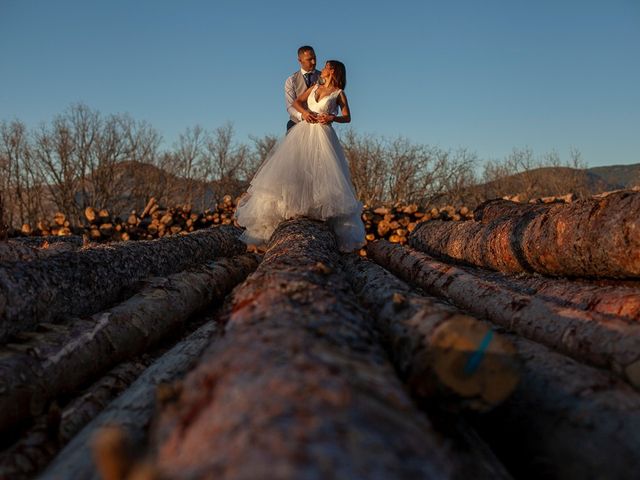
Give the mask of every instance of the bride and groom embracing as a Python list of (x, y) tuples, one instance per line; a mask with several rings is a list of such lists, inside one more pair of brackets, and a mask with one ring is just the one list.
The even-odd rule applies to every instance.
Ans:
[(287, 133), (275, 146), (254, 177), (245, 195), (241, 198), (236, 213), (237, 223), (247, 229), (240, 238), (246, 243), (265, 244), (280, 222), (298, 216), (306, 216), (327, 222), (335, 233), (339, 249), (345, 252), (352, 251), (365, 245), (365, 231), (361, 216), (362, 205), (356, 198), (349, 171), (349, 166), (336, 133), (331, 126), (333, 122), (350, 123), (350, 111), (344, 90), (346, 85), (346, 68), (340, 61), (328, 60), (321, 72), (315, 69), (316, 58), (312, 46), (303, 46), (298, 49), (298, 58), (301, 68), (285, 81), (285, 98), (290, 118), (287, 128)]

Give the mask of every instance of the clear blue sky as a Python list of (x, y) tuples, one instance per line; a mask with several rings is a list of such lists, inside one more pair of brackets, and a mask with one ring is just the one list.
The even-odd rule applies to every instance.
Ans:
[(104, 114), (128, 112), (135, 120), (146, 120), (162, 134), (167, 148), (186, 127), (198, 124), (211, 130), (231, 120), (238, 141), (249, 142), (248, 135), (283, 134), (287, 118), (283, 97), (283, 82), (297, 67), (296, 48), (304, 43), (314, 45), (320, 63), (328, 59), (340, 59), (347, 65), (349, 98), (355, 131), (393, 138), (401, 134), (414, 142), (449, 148), (467, 147), (484, 159), (504, 158), (514, 147), (531, 147), (537, 155), (554, 150), (566, 159), (571, 146), (579, 149), (590, 166), (640, 162), (640, 0), (462, 0), (309, 2), (296, 8), (291, 1), (97, 0), (0, 0), (0, 120), (22, 119), (30, 127), (52, 119), (75, 102), (83, 102)]

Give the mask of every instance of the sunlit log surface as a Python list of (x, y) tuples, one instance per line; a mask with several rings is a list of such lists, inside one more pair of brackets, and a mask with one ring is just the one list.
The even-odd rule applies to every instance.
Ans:
[(608, 280), (568, 279), (564, 278), (546, 277), (536, 274), (509, 275), (499, 272), (464, 266), (459, 266), (464, 270), (491, 282), (495, 282), (504, 287), (515, 292), (535, 296), (543, 300), (552, 302), (558, 305), (620, 317), (628, 321), (640, 322), (640, 282), (625, 280)]
[(432, 294), (444, 297), (459, 307), (479, 317), (488, 319), (512, 331), (574, 357), (580, 361), (607, 368), (620, 375), (636, 387), (640, 389), (640, 323), (624, 321), (620, 318), (557, 305), (534, 296), (518, 293), (474, 275), (465, 270), (436, 260), (418, 251), (379, 240), (368, 247), (369, 254), (375, 261), (399, 276)]
[(516, 335), (506, 335), (517, 347), (523, 362), (521, 380), (513, 395), (491, 412), (475, 422), (483, 435), (502, 457), (517, 478), (582, 479), (624, 479), (634, 477), (640, 469), (640, 394), (623, 382), (604, 371), (587, 366)]
[[(172, 348), (146, 370), (142, 374), (129, 388), (88, 424), (82, 430), (60, 453), (39, 478), (43, 480), (77, 479), (100, 478), (91, 449), (96, 434), (102, 428), (112, 425), (118, 425), (124, 429), (133, 449), (140, 449), (140, 445), (144, 442), (154, 414), (158, 398), (165, 390), (167, 385), (183, 377), (193, 366), (206, 347), (220, 336), (220, 326), (214, 321), (209, 321), (193, 333)], [(133, 451), (125, 453), (132, 455)]]
[[(640, 192), (625, 191), (612, 194), (602, 198), (585, 199), (568, 204), (551, 204), (547, 209), (537, 205), (509, 205), (505, 208), (499, 201), (485, 206), (480, 218), (493, 220), (487, 222), (451, 222), (433, 221), (420, 223), (409, 236), (409, 244), (413, 247), (433, 255), (507, 272), (531, 271), (549, 275), (567, 276), (623, 278), (640, 278)], [(518, 215), (504, 213), (513, 213), (514, 209), (518, 211)]]
[(49, 400), (57, 395), (73, 393), (85, 382), (102, 373), (114, 365), (145, 351), (164, 337), (179, 329), (189, 316), (221, 300), (258, 265), (258, 257), (252, 253), (230, 259), (221, 259), (207, 266), (162, 278), (152, 279), (142, 291), (119, 305), (85, 319), (76, 320), (64, 325), (53, 325), (48, 332), (35, 334), (31, 340), (18, 344), (6, 346), (0, 353), (0, 432), (31, 415), (40, 414)]
[(237, 238), (241, 230), (233, 227), (221, 227), (203, 230), (184, 236), (169, 237), (153, 241), (129, 242), (84, 249), (74, 252), (63, 252), (49, 257), (26, 262), (0, 262), (0, 342), (5, 341), (13, 334), (33, 327), (39, 322), (53, 322), (73, 316), (88, 315), (99, 311), (132, 294), (137, 282), (150, 276), (170, 274), (201, 264), (218, 256), (230, 256), (244, 252), (247, 247)]
[(261, 479), (370, 478), (451, 478), (454, 462), (441, 439), (433, 430), (428, 420), (412, 403), (387, 360), (372, 322), (358, 305), (346, 279), (340, 270), (334, 236), (324, 224), (306, 219), (298, 219), (282, 223), (275, 232), (261, 266), (234, 292), (233, 309), (224, 338), (209, 349), (198, 366), (186, 379), (179, 399), (161, 414), (152, 445), (158, 471), (165, 478)]
[(350, 281), (360, 299), (376, 317), (388, 337), (394, 365), (414, 395), (444, 404), (449, 408), (457, 407), (481, 411), (489, 410), (509, 396), (518, 383), (518, 364), (513, 345), (498, 334), (494, 334), (488, 325), (433, 297), (420, 296), (412, 292), (409, 286), (381, 267), (371, 261), (353, 256), (345, 256), (342, 261)]

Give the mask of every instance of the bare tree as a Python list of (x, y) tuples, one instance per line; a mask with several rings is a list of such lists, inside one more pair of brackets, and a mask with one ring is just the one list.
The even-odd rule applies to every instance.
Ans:
[(205, 160), (202, 172), (203, 178), (217, 184), (216, 195), (218, 202), (225, 193), (234, 196), (238, 196), (244, 188), (243, 174), (250, 159), (250, 151), (247, 145), (234, 143), (234, 131), (230, 122), (214, 130), (207, 140)]
[(360, 136), (350, 129), (345, 134), (341, 140), (350, 169), (352, 180), (358, 197), (363, 203), (371, 205), (384, 200), (387, 174), (386, 152), (383, 142), (370, 136)]
[(255, 175), (257, 171), (268, 157), (278, 142), (278, 138), (273, 135), (266, 135), (262, 137), (250, 136), (249, 137), (253, 144), (253, 151), (245, 165), (242, 174), (246, 181), (250, 181)]

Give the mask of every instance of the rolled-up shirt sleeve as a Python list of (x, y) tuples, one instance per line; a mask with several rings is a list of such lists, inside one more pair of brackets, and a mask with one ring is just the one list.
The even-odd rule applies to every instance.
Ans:
[(285, 91), (285, 103), (288, 114), (291, 116), (298, 119), (298, 121), (302, 121), (302, 114), (293, 107), (293, 103), (296, 98), (295, 90), (293, 82), (293, 77), (288, 77), (285, 83), (284, 89)]

